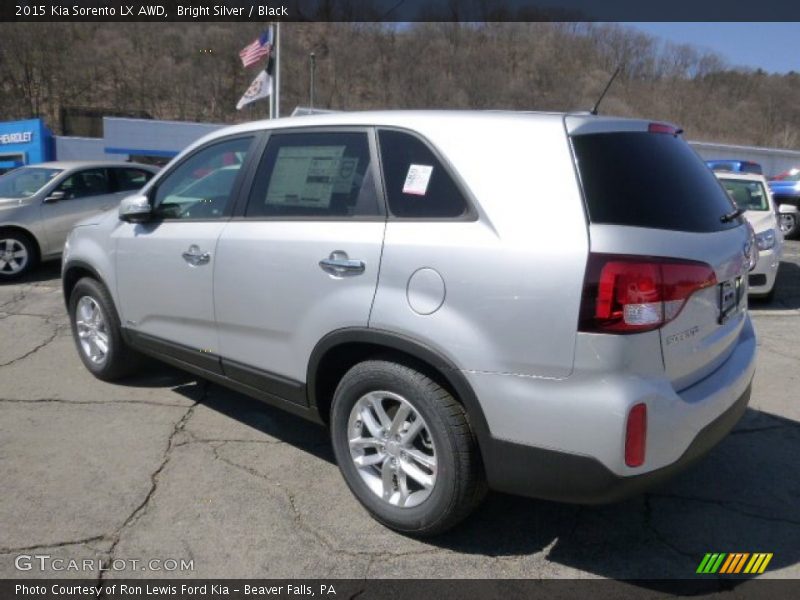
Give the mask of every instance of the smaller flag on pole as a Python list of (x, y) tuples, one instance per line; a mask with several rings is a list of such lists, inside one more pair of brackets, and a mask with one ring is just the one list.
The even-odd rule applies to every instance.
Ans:
[(263, 98), (271, 96), (271, 77), (267, 74), (266, 70), (262, 70), (259, 74), (253, 81), (236, 105), (236, 110), (240, 110), (246, 105)]
[(256, 63), (262, 58), (269, 55), (272, 49), (273, 42), (272, 35), (272, 29), (270, 28), (263, 32), (257, 39), (240, 51), (239, 55), (244, 67), (249, 67)]

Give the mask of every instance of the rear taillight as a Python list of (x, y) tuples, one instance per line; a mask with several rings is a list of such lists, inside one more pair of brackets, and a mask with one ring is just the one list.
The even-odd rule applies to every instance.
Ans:
[(640, 466), (644, 463), (645, 458), (647, 427), (647, 407), (645, 403), (640, 403), (633, 406), (629, 412), (626, 427), (625, 452), (625, 462), (628, 467), (636, 467)]
[(664, 258), (591, 253), (589, 258), (584, 286), (579, 331), (601, 333), (635, 333), (657, 329), (676, 317), (692, 294), (699, 290), (716, 284), (716, 278), (712, 267), (702, 262)]

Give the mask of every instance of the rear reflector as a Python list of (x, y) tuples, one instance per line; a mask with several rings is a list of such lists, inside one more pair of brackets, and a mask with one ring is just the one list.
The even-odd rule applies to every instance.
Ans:
[(645, 458), (647, 427), (647, 407), (645, 403), (640, 403), (633, 406), (628, 415), (626, 430), (625, 449), (625, 462), (628, 467), (637, 467), (644, 464)]
[(710, 265), (700, 262), (667, 258), (590, 253), (588, 262), (581, 307), (579, 329), (584, 332), (603, 333), (636, 333), (659, 328), (677, 316), (690, 296), (697, 291), (716, 284), (715, 274)]

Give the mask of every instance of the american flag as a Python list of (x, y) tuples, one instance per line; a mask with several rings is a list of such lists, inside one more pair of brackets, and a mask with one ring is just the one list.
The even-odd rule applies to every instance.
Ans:
[(239, 55), (245, 68), (257, 63), (262, 58), (269, 55), (271, 51), (273, 42), (272, 37), (272, 33), (271, 28), (262, 33), (257, 39), (240, 51)]

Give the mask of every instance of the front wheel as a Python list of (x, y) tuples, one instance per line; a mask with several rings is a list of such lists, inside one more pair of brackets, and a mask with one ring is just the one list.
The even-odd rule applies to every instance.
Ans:
[(415, 535), (432, 535), (449, 529), (469, 514), (483, 498), (486, 488), (478, 448), (463, 408), (449, 393), (428, 377), (416, 370), (394, 362), (375, 360), (358, 364), (345, 374), (335, 391), (331, 413), (331, 432), (334, 451), (341, 471), (352, 492), (373, 517), (390, 528)]
[(117, 315), (109, 293), (102, 284), (92, 278), (83, 278), (77, 282), (71, 293), (69, 303), (69, 314), (74, 339), (80, 358), (88, 370), (96, 377), (102, 380), (112, 381), (134, 372), (140, 364), (140, 356), (129, 348), (123, 340)]
[(780, 213), (779, 216), (780, 228), (785, 238), (792, 238), (797, 237), (800, 232), (800, 222), (798, 219), (797, 213)]

